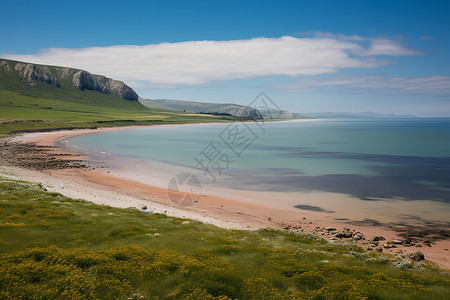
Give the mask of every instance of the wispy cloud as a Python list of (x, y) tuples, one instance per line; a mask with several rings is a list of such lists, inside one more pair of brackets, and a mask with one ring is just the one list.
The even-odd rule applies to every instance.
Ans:
[(278, 38), (256, 38), (245, 40), (217, 41), (194, 41), (174, 43), (151, 44), (142, 46), (124, 45), (75, 49), (51, 48), (34, 55), (7, 55), (6, 58), (37, 63), (73, 67), (131, 82), (139, 82), (139, 86), (160, 84), (164, 85), (201, 84), (216, 80), (237, 79), (271, 75), (286, 75), (290, 76), (328, 74), (347, 68), (376, 68), (390, 63), (385, 56), (397, 56), (419, 54), (415, 51), (404, 47), (397, 41), (384, 38), (375, 38), (367, 39), (358, 36), (328, 35), (309, 37), (296, 37), (286, 36)]
[(395, 94), (418, 95), (450, 95), (450, 76), (434, 76), (412, 77), (393, 77), (382, 75), (360, 75), (356, 76), (338, 76), (326, 78), (317, 78), (313, 80), (304, 80), (295, 82), (287, 85), (277, 87), (284, 90), (300, 92), (309, 92), (328, 89), (332, 88), (337, 89), (342, 89), (346, 92), (367, 92), (380, 94)]

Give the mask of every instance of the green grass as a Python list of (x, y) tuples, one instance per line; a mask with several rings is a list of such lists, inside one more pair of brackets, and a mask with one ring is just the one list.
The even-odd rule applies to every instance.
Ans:
[(119, 209), (68, 198), (56, 193), (48, 192), (39, 184), (0, 179), (0, 299), (92, 298), (107, 299), (116, 298), (125, 299), (135, 294), (150, 299), (375, 299), (450, 299), (450, 275), (427, 264), (417, 264), (416, 269), (406, 270), (394, 268), (392, 262), (399, 259), (381, 254), (367, 253), (352, 244), (331, 244), (311, 234), (274, 230), (244, 231), (222, 229), (195, 221), (170, 217), (159, 214), (147, 214), (134, 209)]

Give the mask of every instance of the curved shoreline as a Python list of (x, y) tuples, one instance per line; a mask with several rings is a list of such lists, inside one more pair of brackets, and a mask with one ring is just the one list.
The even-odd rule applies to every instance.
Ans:
[[(191, 206), (185, 207), (176, 206), (168, 197), (166, 189), (145, 184), (123, 178), (116, 177), (98, 170), (70, 169), (34, 171), (13, 167), (2, 166), (2, 173), (9, 173), (12, 178), (41, 182), (49, 189), (73, 198), (81, 198), (99, 204), (121, 207), (135, 207), (139, 209), (146, 207), (148, 211), (180, 217), (193, 219), (225, 228), (245, 229), (270, 228), (284, 228), (292, 230), (299, 230), (316, 233), (327, 239), (334, 238), (324, 228), (333, 227), (339, 230), (351, 226), (346, 222), (342, 222), (329, 218), (322, 213), (306, 210), (301, 210), (293, 212), (264, 206), (253, 203), (247, 203), (222, 197), (207, 195), (202, 195), (198, 202)], [(129, 126), (95, 129), (86, 129), (66, 131), (28, 133), (8, 139), (13, 142), (22, 143), (33, 143), (39, 146), (46, 146), (57, 147), (54, 151), (68, 155), (74, 155), (66, 149), (59, 147), (57, 141), (67, 137), (86, 134), (137, 128), (155, 127), (153, 126)], [(450, 269), (450, 256), (448, 251), (443, 249), (450, 249), (450, 239), (438, 241), (431, 247), (403, 247), (399, 244), (393, 248), (382, 249), (384, 252), (395, 253), (401, 251), (405, 254), (416, 251), (422, 251), (427, 259), (446, 269)], [(395, 230), (370, 224), (368, 225), (352, 225), (352, 229), (361, 232), (368, 240), (375, 236), (383, 236), (387, 241), (401, 238)], [(158, 126), (181, 126), (193, 124), (171, 125), (157, 125)], [(355, 243), (362, 245), (363, 240)]]

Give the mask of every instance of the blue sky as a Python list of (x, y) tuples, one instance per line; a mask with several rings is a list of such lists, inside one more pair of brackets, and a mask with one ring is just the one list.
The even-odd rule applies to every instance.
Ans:
[(2, 15), (0, 19), (0, 57), (42, 63), (75, 67), (123, 80), (134, 88), (143, 98), (165, 98), (197, 101), (249, 103), (260, 91), (264, 91), (282, 108), (298, 112), (338, 111), (372, 111), (384, 113), (414, 114), (424, 116), (450, 116), (450, 1), (363, 1), (332, 1), (70, 1), (2, 1)]

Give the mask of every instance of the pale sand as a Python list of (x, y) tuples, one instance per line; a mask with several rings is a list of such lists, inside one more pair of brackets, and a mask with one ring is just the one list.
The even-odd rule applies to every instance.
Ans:
[[(308, 232), (316, 232), (318, 227), (334, 227), (339, 230), (350, 226), (343, 221), (336, 220), (336, 213), (332, 218), (327, 214), (312, 211), (293, 209), (291, 207), (277, 208), (265, 202), (249, 201), (239, 201), (240, 195), (229, 195), (225, 198), (214, 195), (202, 195), (198, 202), (191, 206), (183, 207), (177, 206), (168, 198), (167, 189), (113, 176), (105, 172), (94, 170), (70, 169), (46, 171), (35, 171), (27, 170), (16, 167), (1, 166), (0, 171), (2, 176), (28, 181), (41, 182), (48, 190), (58, 192), (66, 196), (77, 199), (83, 199), (99, 204), (123, 208), (130, 207), (141, 209), (146, 206), (150, 212), (163, 213), (170, 216), (187, 218), (215, 225), (223, 228), (244, 229), (273, 228), (282, 228), (289, 225)], [(57, 140), (66, 137), (85, 134), (142, 127), (146, 126), (109, 128), (37, 133), (29, 133), (14, 137), (10, 141), (33, 143), (43, 146), (55, 146)], [(400, 246), (394, 249), (388, 249), (383, 251), (394, 253), (400, 250), (405, 254), (416, 251), (422, 251), (427, 259), (446, 269), (450, 269), (450, 252), (444, 249), (450, 249), (450, 240), (437, 241), (432, 247), (406, 247)], [(386, 241), (399, 238), (396, 232), (383, 227), (367, 226), (351, 226), (352, 230), (360, 231), (368, 239), (374, 236), (384, 236)], [(337, 197), (345, 197), (343, 195), (327, 193), (316, 193), (308, 195), (316, 203), (329, 203), (330, 196)], [(58, 152), (67, 153), (66, 149), (61, 148)], [(244, 196), (248, 200), (250, 195)]]

